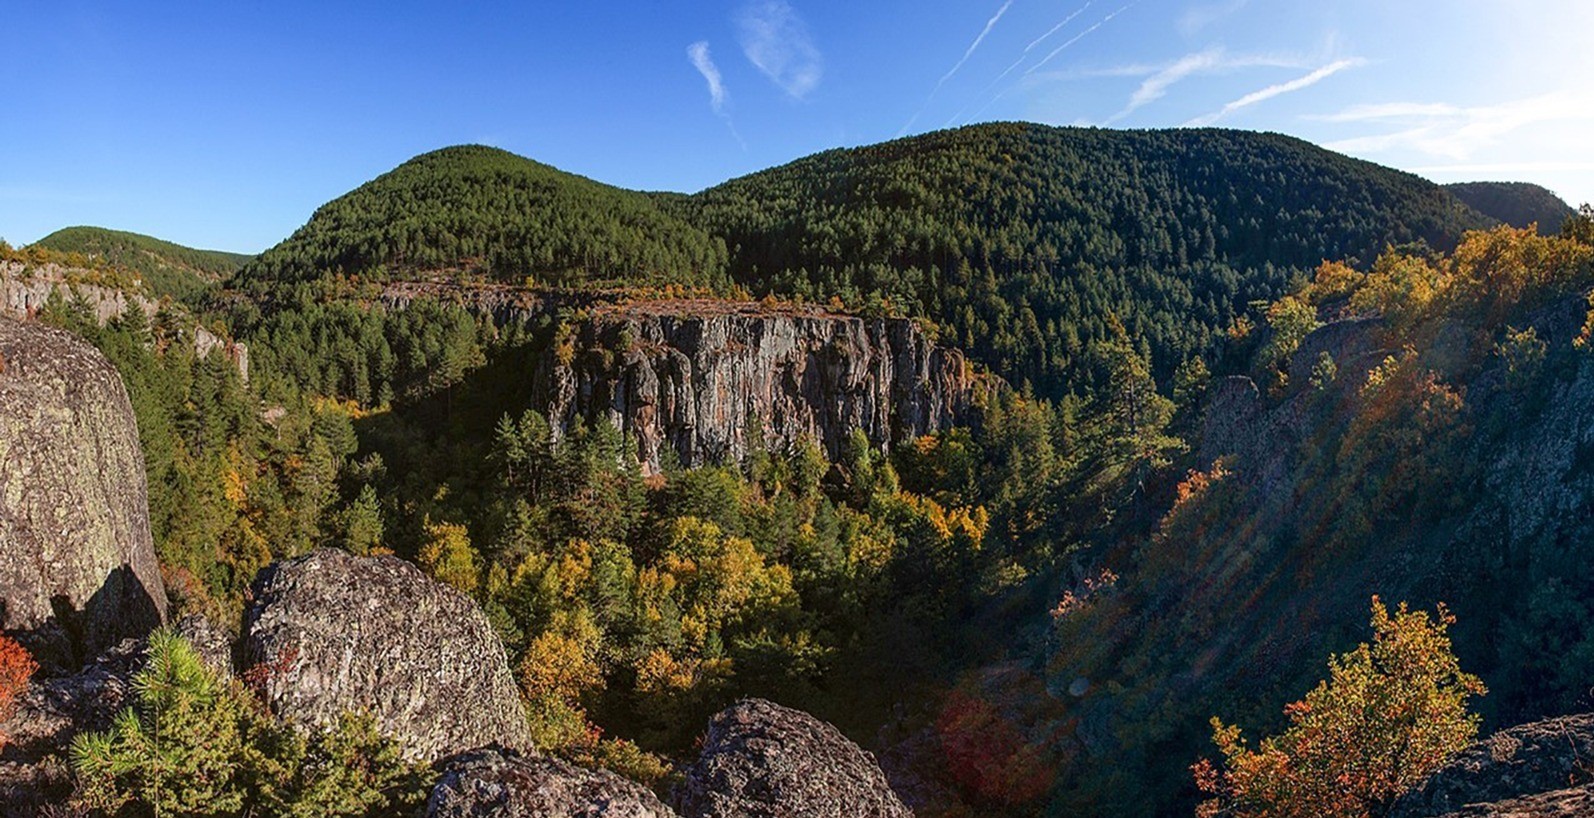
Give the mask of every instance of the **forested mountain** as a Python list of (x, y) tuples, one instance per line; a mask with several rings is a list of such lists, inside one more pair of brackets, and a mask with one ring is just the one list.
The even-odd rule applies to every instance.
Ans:
[(1550, 190), (1535, 184), (1519, 182), (1470, 182), (1444, 185), (1445, 189), (1470, 207), (1491, 218), (1516, 227), (1524, 227), (1537, 223), (1540, 235), (1552, 235), (1559, 230), (1563, 222), (1575, 212), (1571, 206)]
[[(992, 124), (818, 155), (689, 196), (623, 192), (487, 147), (452, 148), (421, 156), (320, 209), (301, 231), (244, 267), (200, 320), (250, 344), (251, 376), (182, 340), (175, 309), (100, 322), (76, 300), (52, 299), (35, 316), (91, 340), (125, 380), (150, 482), (150, 530), (175, 613), (204, 615), (237, 632), (258, 570), (320, 547), (404, 558), (478, 605), (504, 648), (538, 749), (669, 789), (709, 714), (749, 694), (810, 710), (873, 750), (916, 815), (1188, 814), (1205, 793), (1232, 801), (1244, 776), (1334, 780), (1268, 752), (1246, 757), (1235, 733), (1218, 732), (1222, 768), (1190, 766), (1212, 751), (1210, 716), (1266, 734), (1336, 654), (1363, 639), (1370, 596), (1456, 611), (1455, 651), (1405, 611), (1373, 617), (1378, 636), (1410, 634), (1491, 688), (1481, 707), (1491, 724), (1582, 705), (1594, 655), (1589, 508), (1594, 489), (1593, 359), (1594, 211), (1585, 210), (1552, 239), (1498, 226), (1431, 183), (1279, 136), (1214, 130), (1136, 132)], [(877, 343), (837, 343), (845, 322), (898, 326), (917, 349), (923, 326), (1012, 382), (970, 395), (968, 412), (887, 447), (862, 428), (828, 449), (816, 437), (777, 441), (760, 412), (793, 414), (791, 403), (743, 410), (722, 391), (778, 383), (841, 406), (868, 362), (930, 382), (935, 373)], [(564, 426), (536, 375), (558, 368), (614, 377), (543, 379), (598, 406), (677, 416), (705, 367), (732, 361), (740, 385), (705, 389), (694, 424), (741, 425), (747, 446), (685, 465), (666, 445), (644, 470), (638, 441), (599, 410)], [(240, 738), (206, 756), (215, 769), (247, 769), (266, 756)], [(482, 293), (529, 296), (524, 310), (481, 310)], [(702, 329), (713, 311), (745, 318), (745, 333)], [(64, 258), (14, 250), (17, 275)], [(441, 278), (394, 300), (376, 283)], [(905, 403), (877, 390), (869, 405), (900, 416)], [(690, 288), (769, 299), (676, 298)], [(606, 312), (648, 316), (595, 331)], [(105, 778), (105, 799), (145, 797)], [(1365, 746), (1346, 739), (1329, 751), (1361, 759)], [(87, 756), (74, 759), (81, 781), (101, 779)], [(348, 747), (353, 770), (375, 749)], [(125, 279), (116, 264), (83, 273)], [(1332, 711), (1332, 690), (1306, 700)], [(527, 293), (530, 284), (585, 292)]]
[(610, 187), (491, 147), (457, 146), (421, 155), (318, 209), (307, 224), (242, 270), (238, 279), (247, 287), (266, 290), (279, 283), (308, 281), (336, 272), (376, 279), (439, 272), (482, 276), (496, 281), (574, 287), (608, 282), (724, 286), (725, 250), (718, 240), (662, 210), (646, 195)]
[(1155, 372), (1165, 376), (1191, 355), (1209, 354), (1218, 335), (1251, 301), (1272, 298), (1326, 257), (1371, 260), (1387, 245), (1423, 241), (1439, 249), (1490, 221), (1425, 180), (1279, 135), (1223, 130), (1118, 131), (994, 123), (854, 149), (829, 151), (692, 194), (632, 194), (495, 149), (468, 145), (424, 154), (321, 208), (302, 229), (241, 271), (244, 286), (264, 291), (275, 282), (313, 280), (338, 271), (377, 278), (444, 272), (555, 286), (689, 284), (723, 290), (734, 282), (750, 290), (929, 318), (949, 342), (1016, 383), (1053, 397), (1084, 389), (1099, 374), (1085, 352), (1115, 316), (1152, 355)]
[(90, 226), (76, 226), (57, 230), (30, 246), (66, 253), (78, 253), (95, 261), (136, 273), (142, 278), (151, 295), (181, 297), (195, 293), (208, 285), (229, 277), (251, 258), (247, 255), (220, 251), (194, 249), (145, 235)]
[(1417, 176), (1349, 158), (1282, 135), (1226, 130), (1126, 131), (992, 123), (853, 149), (833, 150), (723, 184), (671, 204), (731, 247), (731, 274), (750, 288), (864, 305), (879, 300), (942, 324), (944, 336), (1016, 383), (1031, 382), (1041, 394), (1060, 395), (1075, 387), (1088, 343), (1105, 338), (1113, 314), (1151, 350), (1157, 371), (1164, 374), (1188, 356), (1209, 352), (1214, 338), (1252, 300), (1270, 298), (1325, 258), (1371, 260), (1387, 245), (1421, 240), (1441, 249), (1486, 220)]

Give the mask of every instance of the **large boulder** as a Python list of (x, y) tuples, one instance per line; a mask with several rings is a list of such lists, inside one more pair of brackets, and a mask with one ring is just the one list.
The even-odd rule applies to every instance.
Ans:
[(718, 713), (711, 721), (701, 754), (676, 791), (676, 808), (687, 818), (891, 818), (913, 815), (892, 790), (874, 758), (832, 727), (808, 714), (758, 699), (745, 699)]
[(513, 748), (530, 748), (530, 739), (524, 711), (501, 644), (480, 608), (468, 597), (423, 575), (414, 565), (393, 557), (359, 557), (340, 550), (324, 549), (267, 567), (255, 581), (244, 624), (245, 678), (261, 690), (266, 703), (275, 714), (300, 723), (329, 726), (347, 711), (373, 714), (381, 730), (399, 742), (407, 760), (429, 762), (493, 743)]
[(1392, 818), (1425, 818), (1442, 815), (1535, 815), (1590, 814), (1594, 812), (1554, 812), (1569, 803), (1592, 804), (1594, 800), (1582, 788), (1594, 781), (1594, 714), (1583, 714), (1534, 722), (1502, 730), (1462, 751), (1412, 793), (1402, 799), (1391, 813)]
[(491, 748), (471, 752), (450, 760), (429, 799), (426, 816), (432, 818), (541, 818), (548, 815), (575, 818), (675, 818), (675, 814), (647, 788), (607, 771), (585, 769), (552, 757), (524, 756)]
[(72, 334), (35, 323), (0, 318), (0, 627), (20, 640), (49, 672), (69, 672), (121, 639), (142, 637), (165, 620), (168, 603), (156, 561), (149, 524), (146, 476), (132, 407), (119, 374), (97, 350)]

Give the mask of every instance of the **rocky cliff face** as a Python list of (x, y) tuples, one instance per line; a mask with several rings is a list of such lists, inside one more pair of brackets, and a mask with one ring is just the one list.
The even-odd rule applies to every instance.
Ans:
[(665, 301), (599, 308), (566, 339), (557, 339), (536, 375), (540, 407), (562, 433), (578, 422), (606, 421), (635, 438), (645, 471), (657, 471), (665, 447), (673, 448), (685, 467), (741, 459), (753, 444), (748, 431), (763, 435), (765, 445), (779, 450), (809, 436), (836, 458), (854, 429), (861, 430), (881, 449), (965, 421), (979, 384), (960, 351), (934, 346), (909, 319), (867, 319), (799, 309), (771, 310), (752, 304)]
[(530, 743), (524, 711), (502, 647), (484, 614), (471, 599), (426, 577), (414, 565), (392, 557), (358, 557), (339, 550), (327, 549), (270, 566), (256, 580), (244, 625), (244, 652), (250, 672), (262, 686), (265, 703), (279, 716), (309, 724), (332, 725), (345, 712), (369, 712), (377, 718), (379, 729), (399, 742), (407, 758), (427, 762), (489, 744), (528, 749)]
[(740, 818), (744, 816), (782, 816), (788, 818), (911, 818), (912, 813), (894, 793), (874, 757), (843, 736), (837, 729), (805, 713), (758, 699), (746, 699), (720, 712), (711, 720), (699, 759), (687, 772), (676, 794), (677, 810), (689, 818)]
[[(31, 318), (44, 308), (54, 294), (69, 302), (76, 300), (86, 305), (95, 319), (102, 325), (125, 314), (129, 309), (139, 309), (152, 318), (160, 311), (161, 303), (141, 295), (131, 295), (115, 288), (74, 281), (82, 272), (52, 264), (31, 268), (17, 262), (0, 262), (0, 306), (6, 314), (19, 318)], [(217, 350), (236, 366), (246, 383), (249, 375), (249, 353), (246, 345), (219, 336), (202, 326), (196, 325), (188, 329), (196, 354), (203, 358)]]
[(119, 374), (99, 352), (73, 335), (33, 323), (0, 318), (0, 627), (17, 635), (48, 670), (75, 670), (87, 658), (126, 637), (140, 637), (165, 620), (167, 602), (154, 553), (148, 518), (146, 476), (132, 408)]

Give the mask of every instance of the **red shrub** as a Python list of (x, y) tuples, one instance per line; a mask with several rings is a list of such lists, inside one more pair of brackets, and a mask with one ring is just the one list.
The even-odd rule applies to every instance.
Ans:
[[(0, 723), (8, 720), (14, 713), (16, 700), (26, 689), (38, 665), (26, 649), (10, 638), (0, 635)], [(0, 732), (0, 747), (3, 747), (7, 740), (3, 732)]]

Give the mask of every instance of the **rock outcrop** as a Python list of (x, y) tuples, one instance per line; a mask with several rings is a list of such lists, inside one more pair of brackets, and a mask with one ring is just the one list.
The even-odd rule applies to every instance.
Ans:
[(407, 759), (428, 762), (494, 743), (521, 750), (530, 746), (525, 716), (502, 646), (482, 611), (468, 597), (423, 575), (414, 565), (392, 557), (358, 557), (339, 550), (326, 549), (269, 566), (255, 581), (244, 627), (244, 654), (248, 675), (262, 687), (266, 703), (277, 715), (302, 723), (330, 725), (344, 712), (370, 712), (381, 730), (399, 742)]
[(664, 447), (672, 447), (686, 467), (741, 459), (750, 450), (749, 427), (771, 448), (780, 449), (808, 436), (823, 446), (833, 458), (839, 456), (855, 428), (881, 449), (966, 420), (979, 383), (960, 351), (935, 346), (909, 319), (862, 318), (793, 307), (769, 308), (750, 303), (699, 301), (659, 301), (598, 308), (565, 339), (557, 339), (537, 373), (537, 403), (560, 433), (577, 423), (607, 422), (636, 440), (644, 471), (657, 472)]
[(427, 804), (426, 818), (541, 818), (548, 815), (575, 818), (675, 818), (675, 813), (645, 787), (606, 771), (585, 769), (561, 760), (542, 756), (522, 756), (492, 748), (467, 753), (449, 761)]
[(875, 759), (832, 727), (810, 715), (758, 699), (746, 699), (720, 712), (711, 720), (701, 754), (676, 791), (676, 808), (686, 818), (879, 818), (913, 815), (893, 792)]
[(97, 350), (71, 334), (34, 323), (0, 318), (0, 627), (16, 636), (50, 673), (76, 670), (84, 660), (128, 637), (141, 637), (165, 620), (167, 604), (150, 533), (145, 469), (132, 408), (119, 374)]
[(1594, 723), (1594, 713), (1534, 722), (1503, 730), (1467, 748), (1427, 780), (1420, 788), (1400, 801), (1390, 818), (1428, 818), (1432, 816), (1541, 816), (1594, 814)]
[(1584, 818), (1594, 814), (1594, 786), (1584, 786), (1510, 799), (1494, 803), (1472, 804), (1445, 814), (1440, 818)]
[[(102, 325), (125, 314), (131, 309), (140, 309), (152, 320), (162, 307), (160, 302), (140, 294), (130, 294), (118, 288), (80, 280), (86, 277), (92, 281), (93, 272), (64, 267), (53, 263), (31, 267), (17, 262), (0, 261), (0, 308), (15, 318), (32, 318), (43, 309), (53, 295), (69, 302), (76, 301), (86, 306), (90, 314)], [(196, 323), (182, 331), (190, 338), (196, 355), (203, 358), (216, 351), (225, 356), (238, 370), (242, 379), (247, 383), (249, 375), (249, 351), (245, 344), (223, 338)]]

